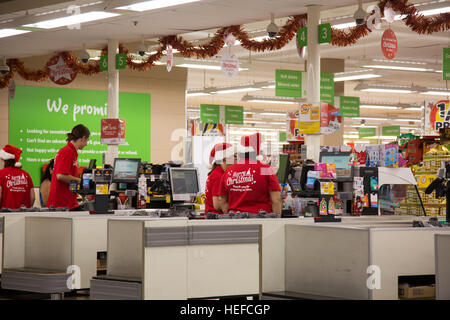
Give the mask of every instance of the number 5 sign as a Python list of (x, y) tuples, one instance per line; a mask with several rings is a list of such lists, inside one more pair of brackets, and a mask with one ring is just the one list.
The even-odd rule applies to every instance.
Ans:
[[(127, 68), (126, 67), (127, 58), (125, 53), (121, 53), (116, 55), (116, 69), (118, 70)], [(108, 69), (108, 56), (106, 55), (100, 57), (99, 66), (100, 64), (100, 70), (103, 71), (107, 71)]]
[(318, 42), (321, 43), (330, 43), (331, 41), (331, 27), (330, 23), (325, 23), (327, 24), (320, 24), (318, 27)]

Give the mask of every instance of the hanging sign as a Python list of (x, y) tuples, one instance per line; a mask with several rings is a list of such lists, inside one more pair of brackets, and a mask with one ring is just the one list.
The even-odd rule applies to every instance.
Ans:
[(239, 61), (237, 56), (233, 54), (227, 52), (222, 55), (221, 62), (221, 70), (223, 74), (227, 77), (234, 77), (238, 74), (239, 68)]
[(383, 126), (382, 129), (382, 136), (400, 136), (400, 126), (396, 125), (398, 126)]
[(384, 56), (388, 59), (392, 59), (396, 57), (398, 46), (397, 39), (393, 30), (389, 28), (383, 33), (381, 41), (381, 48)]
[(443, 68), (442, 72), (443, 76), (443, 80), (450, 80), (450, 48), (443, 48), (443, 64), (442, 62)]
[(303, 104), (300, 106), (299, 127), (299, 134), (311, 134), (320, 133), (321, 129), (320, 128), (320, 104)]
[(376, 136), (376, 128), (359, 128), (358, 131), (359, 138), (370, 137)]
[(331, 24), (329, 23), (325, 23), (327, 24), (319, 24), (318, 29), (318, 42), (319, 44), (324, 43), (330, 43), (331, 41)]
[(236, 39), (232, 33), (231, 32), (227, 32), (224, 36), (224, 41), (225, 45), (232, 46), (235, 44)]
[(116, 145), (125, 144), (125, 119), (101, 119), (101, 144)]
[(126, 67), (127, 57), (125, 53), (118, 53), (120, 54), (116, 54), (116, 69), (118, 70), (125, 69)]
[(288, 97), (299, 98), (306, 97), (306, 72), (299, 71), (295, 70), (285, 70), (277, 69), (275, 72), (275, 95), (279, 97)]
[(220, 105), (204, 104), (200, 104), (200, 117), (202, 123), (227, 124), (244, 124), (244, 106), (230, 106)]
[(244, 119), (244, 107), (242, 106), (221, 106), (222, 108), (224, 107), (225, 109), (225, 124), (243, 124), (244, 122), (243, 117)]
[(200, 118), (202, 123), (216, 123), (216, 124), (220, 123), (220, 107), (219, 105), (201, 104), (200, 107)]
[(326, 103), (332, 105), (334, 104), (334, 74), (330, 73), (322, 73), (321, 71), (320, 78), (320, 101), (324, 103)]
[(424, 136), (439, 136), (439, 129), (444, 128), (450, 128), (450, 107), (450, 100), (441, 100), (436, 103), (431, 101), (425, 101), (425, 121)]
[(72, 82), (76, 77), (77, 73), (78, 72), (68, 67), (61, 56), (56, 56), (51, 59), (48, 65), (49, 73), (49, 77), (51, 81), (59, 85), (66, 85)]
[(287, 125), (286, 140), (289, 141), (304, 141), (304, 135), (300, 134), (299, 121), (299, 110), (298, 110), (294, 112), (288, 112), (287, 115)]
[(166, 48), (166, 67), (168, 72), (170, 72), (172, 68), (173, 64), (173, 52), (172, 47), (171, 45), (167, 45)]
[(108, 56), (106, 55), (102, 55), (100, 58), (99, 64), (101, 72), (102, 71), (107, 71), (108, 69)]
[(307, 37), (306, 19), (302, 19), (300, 22), (300, 27), (297, 32), (296, 39), (296, 43), (297, 51), (300, 57), (300, 58), (304, 59), (306, 55)]
[(340, 109), (341, 116), (344, 117), (360, 117), (360, 98), (358, 97), (340, 96), (342, 97), (335, 97), (335, 103), (334, 105)]

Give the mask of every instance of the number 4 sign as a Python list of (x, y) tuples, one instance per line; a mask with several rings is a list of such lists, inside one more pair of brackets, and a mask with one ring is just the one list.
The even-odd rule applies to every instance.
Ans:
[(318, 27), (318, 42), (321, 43), (330, 43), (331, 41), (331, 27), (330, 23), (325, 23), (327, 24), (320, 24)]

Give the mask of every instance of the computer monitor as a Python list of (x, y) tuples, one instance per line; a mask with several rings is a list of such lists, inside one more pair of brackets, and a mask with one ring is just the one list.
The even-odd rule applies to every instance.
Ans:
[(351, 175), (351, 165), (349, 164), (351, 155), (351, 152), (321, 152), (319, 162), (324, 163), (335, 163), (336, 165), (336, 173), (337, 177), (350, 177)]
[(114, 169), (112, 178), (112, 182), (119, 183), (138, 183), (139, 171), (140, 164), (141, 160), (140, 158), (116, 158), (114, 161)]
[(279, 167), (277, 173), (278, 182), (281, 184), (285, 184), (287, 180), (289, 173), (290, 162), (289, 159), (289, 154), (280, 154), (279, 157)]
[(197, 168), (180, 168), (170, 167), (169, 170), (169, 175), (172, 197), (173, 201), (190, 201), (191, 197), (197, 195), (200, 189), (199, 185)]

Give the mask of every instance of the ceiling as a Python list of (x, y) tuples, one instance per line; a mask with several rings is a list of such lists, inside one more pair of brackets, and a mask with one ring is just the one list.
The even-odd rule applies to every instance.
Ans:
[[(145, 39), (147, 44), (157, 44), (158, 37), (178, 34), (191, 41), (206, 42), (218, 27), (240, 24), (254, 36), (264, 35), (272, 12), (275, 16), (275, 23), (280, 26), (284, 24), (289, 16), (306, 13), (308, 4), (322, 5), (322, 21), (334, 24), (352, 21), (352, 16), (357, 7), (357, 0), (332, 1), (328, 0), (204, 0), (184, 5), (144, 12), (118, 11), (113, 8), (133, 1), (121, 0), (99, 1), (95, 0), (77, 1), (44, 0), (40, 1), (12, 0), (0, 3), (0, 28), (14, 28), (49, 17), (53, 18), (67, 15), (67, 8), (71, 5), (83, 6), (80, 12), (95, 11), (105, 11), (120, 13), (117, 17), (82, 24), (80, 29), (70, 29), (64, 27), (48, 30), (37, 30), (21, 35), (0, 39), (0, 56), (15, 58), (44, 55), (61, 50), (79, 50), (85, 45), (91, 49), (99, 49), (105, 45), (108, 39), (117, 39), (131, 49), (136, 48), (141, 40)], [(268, 81), (273, 81), (276, 69), (304, 70), (305, 60), (298, 56), (295, 41), (291, 41), (285, 48), (273, 52), (251, 53), (237, 45), (229, 49), (238, 56), (241, 64), (248, 67), (249, 71), (241, 71), (235, 78), (226, 78), (220, 71), (189, 69), (188, 78), (188, 89)], [(450, 46), (450, 31), (421, 36), (408, 29), (401, 20), (390, 25), (398, 39), (399, 47), (397, 55), (393, 61), (410, 61), (422, 63), (438, 69), (442, 67), (442, 48)], [(327, 44), (321, 45), (321, 57), (345, 60), (345, 71), (361, 70), (361, 62), (370, 59), (384, 59), (380, 47), (381, 34), (389, 25), (383, 21), (382, 28), (361, 39), (354, 46), (337, 47)], [(446, 88), (449, 84), (441, 80), (442, 74), (434, 72), (386, 71), (382, 77), (363, 82), (395, 85)], [(421, 105), (425, 99), (435, 100), (446, 97), (412, 94), (367, 93), (354, 90), (360, 81), (345, 81), (345, 96), (359, 96), (364, 104), (390, 104)], [(241, 101), (243, 94), (227, 94), (188, 98), (187, 103), (193, 109), (203, 103), (243, 105), (247, 109), (285, 110), (295, 108), (290, 105), (278, 105), (262, 103), (251, 103)], [(374, 116), (392, 118), (420, 118), (422, 112), (409, 110), (361, 109), (362, 117)], [(450, 1), (419, 1), (410, 1), (423, 9), (450, 6)], [(282, 129), (282, 117), (261, 118), (258, 126)], [(356, 130), (350, 127), (352, 123), (359, 124), (361, 120), (346, 120), (346, 135)], [(275, 96), (274, 88), (257, 91), (259, 96)], [(379, 120), (367, 120), (368, 124), (380, 125), (384, 122)], [(199, 112), (189, 112), (187, 116), (197, 116)], [(224, 48), (215, 59), (220, 61)], [(419, 127), (421, 123), (415, 122), (410, 127)], [(365, 7), (373, 2), (363, 1)], [(279, 124), (270, 125), (271, 121)]]

